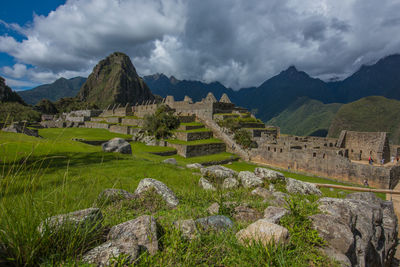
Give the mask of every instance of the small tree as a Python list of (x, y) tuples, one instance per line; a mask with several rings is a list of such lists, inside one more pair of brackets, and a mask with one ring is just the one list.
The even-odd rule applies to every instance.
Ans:
[(254, 148), (255, 146), (251, 138), (251, 134), (246, 130), (245, 129), (242, 129), (235, 131), (234, 139), (236, 143), (237, 143), (244, 148), (248, 149), (249, 148)]
[(150, 135), (154, 135), (157, 139), (167, 138), (167, 137), (171, 136), (173, 130), (179, 127), (180, 122), (178, 117), (174, 115), (174, 111), (165, 105), (162, 105), (157, 108), (156, 112), (152, 115), (145, 115), (145, 121), (143, 129), (149, 133)]

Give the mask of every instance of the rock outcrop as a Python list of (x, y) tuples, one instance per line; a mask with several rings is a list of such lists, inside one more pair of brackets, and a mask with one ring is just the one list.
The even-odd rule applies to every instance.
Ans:
[(260, 243), (264, 245), (268, 245), (272, 241), (278, 244), (279, 243), (284, 244), (289, 241), (289, 233), (286, 228), (276, 224), (272, 223), (265, 219), (261, 219), (251, 224), (246, 228), (239, 231), (236, 235), (237, 239), (244, 245), (255, 243)]
[(148, 215), (144, 215), (137, 218), (112, 227), (109, 233), (107, 238), (108, 240), (131, 239), (137, 239), (138, 244), (143, 247), (153, 256), (159, 249), (159, 245), (158, 238), (159, 240), (158, 231), (158, 226), (154, 217)]
[(43, 221), (38, 228), (39, 232), (43, 233), (47, 231), (54, 233), (65, 230), (66, 228), (70, 228), (75, 230), (80, 229), (84, 229), (91, 232), (99, 228), (101, 225), (103, 218), (101, 211), (97, 208), (87, 208), (89, 209), (80, 210), (66, 214), (62, 214), (50, 217)]
[(147, 191), (148, 190), (154, 189), (164, 200), (170, 208), (174, 208), (179, 204), (179, 200), (178, 199), (172, 190), (168, 188), (165, 184), (157, 180), (150, 178), (146, 178), (142, 180), (141, 180), (136, 190), (135, 191), (135, 195), (139, 195)]
[(114, 138), (109, 141), (105, 143), (102, 144), (102, 147), (103, 151), (108, 152), (118, 152), (124, 154), (132, 154), (132, 152), (131, 145), (125, 140), (121, 138)]
[(322, 195), (322, 193), (314, 184), (306, 182), (304, 182), (294, 179), (290, 178), (286, 178), (286, 188), (288, 192), (294, 194), (313, 195)]
[(133, 104), (155, 99), (150, 90), (142, 79), (138, 75), (129, 57), (123, 53), (117, 52), (112, 54), (105, 59), (100, 61), (94, 68), (87, 80), (80, 89), (78, 96), (82, 101), (94, 103), (101, 108), (107, 108), (109, 105), (120, 104), (124, 105), (128, 103)]
[(328, 254), (346, 265), (350, 262), (352, 266), (387, 266), (391, 261), (395, 251), (398, 230), (397, 223), (397, 218), (394, 211), (392, 202), (384, 201), (378, 198), (372, 193), (356, 193), (348, 195), (347, 199), (327, 198), (323, 198), (318, 201), (320, 210), (324, 213), (311, 216), (313, 226), (327, 242), (330, 250)]
[(262, 179), (257, 176), (252, 172), (248, 171), (241, 171), (238, 176), (238, 177), (241, 181), (242, 185), (246, 188), (257, 187), (262, 185), (263, 183)]

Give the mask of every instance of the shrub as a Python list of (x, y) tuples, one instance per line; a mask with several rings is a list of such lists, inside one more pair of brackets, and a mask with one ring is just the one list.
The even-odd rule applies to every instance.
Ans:
[(234, 139), (237, 144), (238, 144), (244, 148), (254, 148), (255, 146), (251, 138), (251, 134), (246, 130), (245, 129), (242, 129), (235, 131)]
[(40, 121), (40, 113), (32, 109), (31, 107), (23, 105), (19, 103), (15, 102), (8, 102), (6, 103), (0, 103), (0, 121), (2, 122), (6, 122), (8, 123), (14, 121), (20, 121), (25, 120), (31, 122)]
[(180, 122), (178, 117), (173, 114), (174, 111), (165, 105), (160, 105), (154, 114), (145, 116), (144, 130), (148, 132), (148, 134), (153, 135), (158, 139), (166, 138), (171, 136), (173, 130), (179, 127)]

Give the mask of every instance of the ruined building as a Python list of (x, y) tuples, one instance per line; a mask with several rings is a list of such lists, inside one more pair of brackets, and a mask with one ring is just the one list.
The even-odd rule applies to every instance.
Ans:
[[(65, 114), (65, 121), (59, 127), (70, 125), (74, 127), (103, 128), (114, 132), (133, 134), (138, 131), (143, 124), (143, 117), (154, 113), (161, 102), (173, 109), (183, 122), (200, 121), (202, 125), (211, 131), (189, 131), (184, 127), (177, 134), (177, 139), (183, 142), (168, 142), (164, 144), (173, 147), (184, 157), (188, 157), (218, 153), (226, 150), (240, 155), (243, 159), (257, 162), (294, 171), (303, 172), (358, 184), (362, 184), (366, 178), (371, 186), (379, 188), (393, 188), (398, 183), (400, 176), (400, 168), (397, 164), (390, 162), (393, 155), (397, 155), (397, 151), (391, 151), (386, 133), (380, 132), (375, 133), (367, 132), (342, 131), (338, 139), (332, 138), (287, 136), (280, 136), (279, 127), (267, 126), (262, 122), (251, 120), (245, 121), (239, 126), (250, 132), (253, 139), (258, 144), (258, 148), (245, 151), (233, 141), (233, 136), (226, 133), (226, 129), (219, 127), (216, 122), (231, 116), (244, 118), (252, 116), (247, 110), (234, 105), (224, 93), (219, 101), (210, 93), (202, 101), (194, 102), (187, 96), (181, 101), (175, 101), (174, 96), (168, 96), (162, 100), (150, 100), (134, 105), (118, 105), (110, 106), (102, 111), (76, 111), (70, 114)], [(189, 144), (195, 140), (207, 140), (213, 137), (219, 138), (222, 142), (218, 143), (213, 142), (197, 145)], [(370, 157), (375, 161), (372, 165), (367, 162)], [(42, 123), (50, 126), (51, 122), (46, 121)]]

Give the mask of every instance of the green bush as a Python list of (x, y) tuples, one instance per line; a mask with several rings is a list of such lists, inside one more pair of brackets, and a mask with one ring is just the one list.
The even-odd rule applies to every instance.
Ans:
[(254, 148), (255, 146), (252, 140), (251, 135), (248, 131), (244, 129), (239, 129), (241, 130), (236, 130), (235, 133), (234, 138), (235, 142), (244, 148), (248, 149), (249, 148)]
[(154, 114), (145, 116), (145, 123), (143, 129), (149, 133), (147, 134), (154, 135), (158, 139), (162, 139), (171, 136), (173, 130), (178, 128), (180, 123), (178, 117), (173, 114), (174, 111), (165, 105), (160, 105)]
[(29, 122), (31, 122), (40, 121), (41, 117), (40, 113), (34, 110), (29, 106), (26, 106), (16, 102), (8, 102), (6, 103), (0, 103), (0, 122), (5, 122), (9, 123), (13, 121), (20, 121), (25, 120)]
[(50, 100), (46, 99), (42, 99), (36, 104), (34, 108), (38, 111), (45, 114), (57, 114), (58, 112), (58, 111), (55, 105)]

